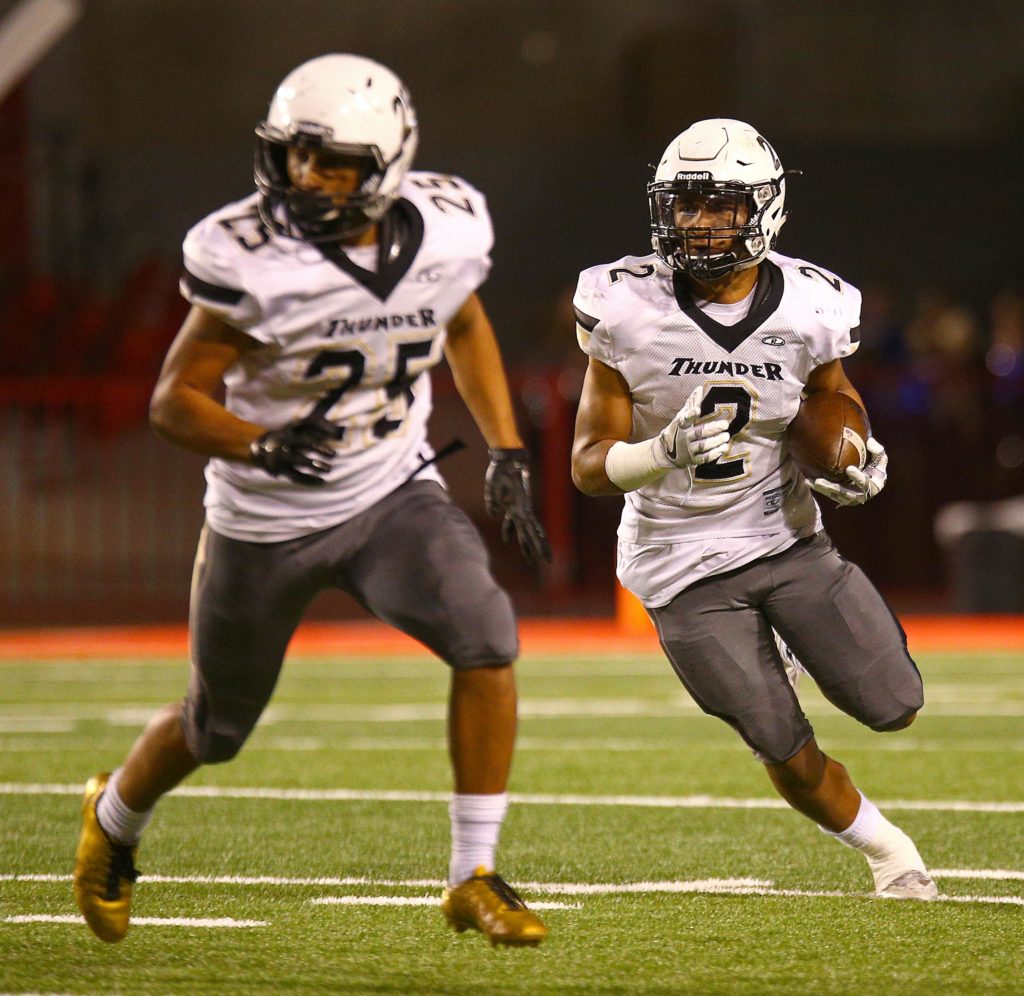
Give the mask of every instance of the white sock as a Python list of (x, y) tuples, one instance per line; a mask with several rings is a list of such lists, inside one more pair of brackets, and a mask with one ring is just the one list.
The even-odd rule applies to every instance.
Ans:
[(917, 870), (927, 874), (925, 865), (911, 838), (882, 815), (873, 803), (861, 793), (861, 804), (853, 823), (845, 830), (837, 833), (820, 828), (838, 841), (861, 852), (865, 857), (871, 869), (877, 891), (881, 890), (906, 871)]
[(508, 807), (508, 793), (494, 794), (453, 794), (449, 804), (449, 812), (451, 824), (451, 854), (448, 879), (449, 885), (456, 885), (471, 877), (481, 865), (489, 871), (495, 870), (494, 857), (502, 824)]
[(121, 768), (119, 768), (111, 776), (96, 807), (97, 818), (103, 830), (117, 843), (133, 846), (137, 844), (153, 813), (153, 809), (140, 813), (129, 808), (120, 797), (117, 786)]

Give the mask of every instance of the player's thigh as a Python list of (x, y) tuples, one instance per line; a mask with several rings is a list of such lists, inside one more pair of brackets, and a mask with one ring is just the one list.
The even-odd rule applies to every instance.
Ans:
[(302, 568), (301, 550), (296, 542), (268, 544), (242, 542), (219, 535), (206, 527), (203, 531), (194, 568), (190, 616), (191, 672), (183, 719), (188, 746), (197, 758), (205, 762), (226, 760), (235, 755), (251, 731), (270, 698), (278, 677), (285, 651), (305, 607), (315, 590)]
[(776, 584), (764, 608), (772, 623), (830, 701), (852, 717), (876, 730), (899, 729), (924, 704), (921, 676), (907, 649), (905, 634), (885, 600), (859, 567), (841, 558), (826, 535), (822, 533), (772, 562)]
[(681, 593), (666, 606), (650, 610), (664, 650), (680, 680), (702, 710), (731, 724), (762, 761), (777, 764), (789, 759), (807, 743), (813, 732), (786, 677), (786, 673), (769, 624), (755, 604), (751, 604), (741, 590), (743, 576), (705, 581)]
[(464, 513), (452, 503), (443, 489), (434, 482), (412, 482), (386, 498), (359, 553), (346, 567), (346, 587), (377, 617), (422, 642), (455, 669), (505, 664), (514, 660), (518, 652), (518, 638), (511, 600), (491, 575), (486, 549), (479, 534)]

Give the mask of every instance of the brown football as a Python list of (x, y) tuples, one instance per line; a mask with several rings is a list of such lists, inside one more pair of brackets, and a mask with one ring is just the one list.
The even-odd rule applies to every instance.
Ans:
[(863, 468), (867, 458), (866, 442), (870, 434), (870, 428), (866, 412), (849, 396), (839, 392), (823, 391), (808, 395), (801, 403), (798, 413), (788, 427), (787, 436), (790, 452), (804, 476), (812, 480), (821, 477), (837, 482), (848, 482), (845, 467), (852, 465)]

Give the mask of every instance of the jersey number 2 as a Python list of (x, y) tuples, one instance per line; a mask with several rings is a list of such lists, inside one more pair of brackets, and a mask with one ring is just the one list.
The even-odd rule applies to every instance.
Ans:
[[(731, 438), (740, 433), (751, 420), (752, 399), (749, 391), (738, 385), (712, 385), (705, 394), (701, 406), (701, 416), (710, 415), (720, 407), (735, 408), (735, 413), (728, 426), (727, 432)], [(713, 483), (742, 478), (746, 474), (745, 461), (742, 457), (734, 460), (720, 460), (697, 466), (694, 473), (697, 480)]]

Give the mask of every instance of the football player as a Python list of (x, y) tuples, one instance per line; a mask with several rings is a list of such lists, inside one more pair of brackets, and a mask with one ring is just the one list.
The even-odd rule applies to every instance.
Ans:
[(714, 119), (695, 123), (670, 142), (648, 187), (653, 254), (627, 257), (582, 271), (575, 298), (578, 339), (590, 359), (577, 419), (572, 465), (574, 482), (587, 495), (625, 494), (618, 540), (618, 577), (646, 606), (673, 669), (701, 709), (730, 723), (762, 761), (775, 788), (791, 806), (867, 858), (879, 897), (932, 899), (937, 890), (914, 843), (856, 788), (843, 765), (822, 753), (788, 679), (776, 632), (834, 705), (878, 732), (907, 728), (923, 704), (922, 683), (898, 621), (863, 572), (838, 554), (825, 532), (811, 488), (842, 505), (858, 505), (877, 495), (885, 484), (887, 458), (881, 443), (870, 438), (865, 469), (848, 468), (848, 482), (805, 481), (787, 451), (784, 434), (805, 393), (839, 391), (862, 403), (841, 362), (858, 347), (860, 293), (824, 268), (773, 251), (785, 218), (786, 174), (772, 146), (752, 126), (736, 120)]
[(484, 502), (529, 560), (550, 559), (549, 544), (532, 508), (528, 463), (493, 330), (476, 292), (489, 272), (492, 229), (483, 196), (464, 180), (445, 174), (410, 172), (418, 134), (414, 108), (399, 78), (374, 60), (333, 53), (302, 64), (282, 81), (256, 134), (255, 193), (210, 214), (187, 233), (181, 290), (193, 307), (166, 358), (151, 404), (151, 421), (160, 436), (208, 456), (205, 524), (195, 561), (190, 619), (192, 670), (186, 697), (156, 714), (115, 773), (93, 777), (86, 789), (74, 880), (76, 899), (90, 927), (103, 941), (119, 941), (128, 930), (136, 846), (157, 800), (200, 765), (228, 761), (240, 750), (270, 699), (287, 645), (309, 601), (324, 588), (341, 588), (379, 618), (422, 642), (450, 666), (449, 743), (454, 775), (451, 860), (442, 911), (455, 930), (480, 929), (493, 943), (538, 944), (547, 928), (495, 872), (494, 853), (508, 803), (506, 791), (517, 714), (513, 667), (519, 643), (510, 599), (491, 576), (485, 547), (471, 522), (448, 498), (426, 433), (431, 401), (430, 371), (445, 355), (462, 396), (490, 449)]

